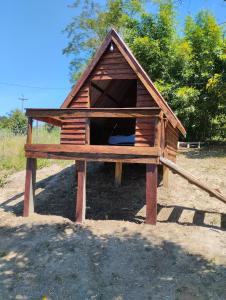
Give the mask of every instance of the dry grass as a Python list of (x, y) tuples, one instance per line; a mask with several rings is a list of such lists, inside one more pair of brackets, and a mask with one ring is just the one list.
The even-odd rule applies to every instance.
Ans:
[[(26, 141), (26, 136), (21, 135), (15, 136), (10, 131), (6, 130), (0, 130), (0, 187), (4, 186), (6, 182), (9, 175), (16, 171), (23, 170), (25, 167), (26, 162), (24, 154), (24, 145)], [(56, 129), (51, 132), (48, 132), (42, 127), (37, 130), (36, 127), (33, 132), (33, 143), (40, 143), (46, 144), (50, 143), (52, 144), (59, 143), (59, 131), (60, 130)], [(42, 168), (51, 165), (53, 162), (52, 160), (42, 159), (38, 159), (38, 168)], [(67, 165), (64, 161), (53, 161), (60, 164)]]

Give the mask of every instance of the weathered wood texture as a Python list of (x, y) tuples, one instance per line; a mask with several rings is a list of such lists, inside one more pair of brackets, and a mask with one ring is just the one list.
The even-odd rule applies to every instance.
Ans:
[(164, 156), (169, 159), (175, 162), (176, 160), (177, 151), (177, 147), (179, 136), (178, 130), (172, 127), (172, 126), (168, 121), (165, 128), (165, 145)]
[[(154, 146), (155, 134), (155, 119), (145, 118), (138, 118), (136, 119), (135, 138), (135, 146)], [(137, 82), (137, 107), (155, 107), (156, 103), (148, 92), (147, 90), (141, 82), (139, 79)]]
[[(64, 117), (62, 124), (61, 130), (60, 141), (61, 144), (75, 144), (79, 145), (86, 144), (88, 141), (87, 137), (88, 131), (88, 120), (85, 118), (78, 119), (74, 117)], [(88, 81), (84, 83), (84, 84), (79, 91), (75, 96), (70, 103), (69, 108), (87, 108), (90, 106), (89, 95), (89, 83)]]
[(161, 153), (161, 149), (159, 148), (140, 147), (126, 146), (110, 146), (88, 145), (68, 145), (46, 144), (25, 145), (25, 153), (26, 157), (35, 158), (45, 158), (60, 159), (77, 160), (100, 161), (122, 162), (135, 163), (150, 163), (157, 164), (159, 161), (159, 157)]
[(24, 217), (28, 217), (30, 214), (34, 212), (34, 202), (35, 188), (36, 174), (37, 162), (35, 158), (27, 158), (26, 167), (25, 187), (24, 198), (24, 206), (23, 215)]
[(161, 163), (170, 169), (173, 173), (177, 173), (178, 174), (189, 181), (189, 183), (193, 184), (197, 186), (207, 192), (210, 196), (215, 197), (225, 203), (226, 203), (226, 197), (217, 190), (210, 187), (206, 184), (203, 183), (191, 174), (179, 166), (167, 159), (162, 157), (160, 157), (160, 159)]
[(120, 186), (121, 185), (122, 177), (122, 162), (116, 162), (115, 165), (115, 184), (116, 186)]
[(136, 79), (137, 77), (136, 75), (126, 60), (120, 52), (115, 44), (115, 43), (112, 42), (111, 46), (112, 45), (113, 49), (111, 51), (110, 46), (109, 46), (99, 61), (94, 69), (89, 76), (90, 80), (96, 80), (117, 79)]
[(77, 160), (76, 163), (77, 184), (77, 191), (76, 204), (76, 208), (75, 219), (76, 223), (82, 223), (85, 221), (86, 203), (86, 161), (83, 161)]
[(149, 224), (155, 225), (157, 220), (157, 181), (158, 177), (157, 172), (157, 165), (149, 164), (147, 164), (146, 167), (146, 223)]

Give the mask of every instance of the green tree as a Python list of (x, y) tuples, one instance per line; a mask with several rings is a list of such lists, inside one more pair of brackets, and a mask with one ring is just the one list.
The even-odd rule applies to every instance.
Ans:
[(22, 135), (26, 133), (27, 127), (27, 119), (23, 112), (19, 111), (21, 110), (16, 109), (16, 110), (11, 111), (8, 117), (8, 125), (7, 125), (10, 130), (11, 130), (13, 134), (18, 135)]
[(77, 79), (87, 62), (93, 55), (96, 49), (110, 28), (115, 27), (123, 37), (140, 63), (186, 127), (187, 131), (187, 138), (191, 140), (221, 139), (225, 138), (225, 121), (226, 117), (225, 104), (226, 61), (225, 46), (222, 29), (217, 23), (214, 17), (208, 11), (201, 11), (194, 19), (190, 16), (186, 18), (183, 36), (177, 33), (176, 12), (173, 0), (152, 0), (158, 7), (157, 13), (147, 11), (146, 1), (126, 0), (108, 0), (101, 6), (98, 1), (87, 0), (75, 2), (74, 7), (80, 11), (65, 30), (68, 35), (69, 41), (68, 47), (64, 49), (64, 54), (72, 55), (73, 59), (70, 67), (73, 81)]

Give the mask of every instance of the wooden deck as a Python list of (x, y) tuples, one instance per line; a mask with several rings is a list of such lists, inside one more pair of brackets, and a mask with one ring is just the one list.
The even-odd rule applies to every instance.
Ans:
[(145, 147), (123, 146), (116, 146), (82, 145), (72, 145), (50, 144), (25, 144), (25, 156), (28, 158), (44, 158), (57, 159), (76, 160), (97, 161), (116, 162), (137, 163), (158, 164), (161, 153), (161, 148), (155, 147)]

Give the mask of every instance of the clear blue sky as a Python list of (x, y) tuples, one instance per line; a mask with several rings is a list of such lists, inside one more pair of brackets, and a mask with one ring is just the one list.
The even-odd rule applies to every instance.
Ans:
[[(71, 20), (73, 15), (77, 12), (67, 6), (74, 1), (64, 0), (8, 0), (1, 1), (0, 12), (0, 36), (1, 40), (0, 59), (0, 115), (6, 114), (12, 109), (21, 107), (21, 102), (17, 99), (22, 95), (30, 100), (25, 103), (25, 107), (50, 107), (57, 108), (64, 100), (71, 87), (69, 72), (69, 58), (62, 55), (62, 50), (67, 44), (67, 40), (66, 35), (61, 32)], [(186, 14), (194, 15), (201, 9), (206, 8), (211, 10), (217, 18), (218, 23), (226, 22), (226, 2), (223, 0), (182, 0), (182, 4), (180, 4), (178, 19), (182, 24)], [(24, 86), (42, 87), (43, 88), (29, 88)], [(10, 84), (15, 84), (24, 85), (23, 87)]]

